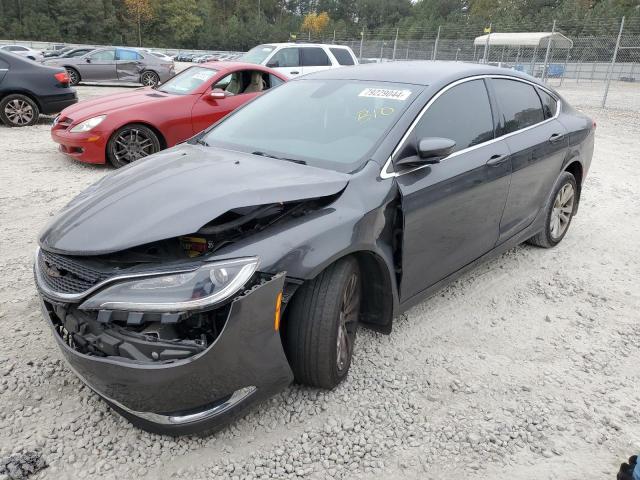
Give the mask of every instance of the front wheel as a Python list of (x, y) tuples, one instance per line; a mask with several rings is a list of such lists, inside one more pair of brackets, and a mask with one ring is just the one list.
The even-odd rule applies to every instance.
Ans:
[(137, 160), (157, 152), (162, 148), (158, 137), (154, 131), (144, 125), (138, 124), (129, 124), (117, 130), (111, 137), (107, 145), (107, 157), (109, 161), (114, 167), (119, 168)]
[(546, 208), (545, 226), (543, 230), (529, 240), (528, 243), (545, 248), (550, 248), (560, 243), (566, 234), (578, 204), (578, 193), (577, 184), (574, 176), (568, 172), (563, 172), (556, 182), (551, 196), (551, 200)]
[(312, 281), (306, 283), (296, 292), (288, 309), (285, 325), (285, 347), (288, 359), (297, 382), (311, 386), (331, 389), (338, 385), (347, 375), (353, 354), (360, 312), (361, 292), (361, 280), (357, 261), (353, 258), (345, 258), (333, 264)]
[(39, 110), (37, 104), (30, 98), (21, 94), (14, 94), (4, 97), (0, 103), (0, 118), (8, 127), (20, 127), (29, 126), (35, 124), (39, 116)]

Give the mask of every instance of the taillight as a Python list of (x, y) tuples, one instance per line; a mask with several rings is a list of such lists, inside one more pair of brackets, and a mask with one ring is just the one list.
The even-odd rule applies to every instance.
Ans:
[(58, 82), (64, 85), (65, 84), (69, 84), (70, 80), (67, 72), (65, 71), (66, 72), (61, 72), (54, 74), (54, 76)]

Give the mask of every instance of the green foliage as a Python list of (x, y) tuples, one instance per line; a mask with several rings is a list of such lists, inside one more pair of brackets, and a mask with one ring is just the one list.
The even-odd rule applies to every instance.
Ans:
[[(153, 14), (140, 25), (144, 45), (172, 48), (226, 49), (245, 50), (261, 42), (286, 41), (291, 33), (298, 33), (298, 38), (306, 40), (308, 33), (299, 33), (305, 14), (327, 12), (331, 22), (314, 39), (330, 41), (336, 31), (336, 39), (358, 39), (361, 31), (365, 30), (367, 38), (393, 38), (398, 27), (401, 38), (416, 39), (434, 36), (440, 25), (444, 37), (471, 37), (481, 34), (484, 27), (491, 23), (494, 31), (524, 31), (549, 30), (553, 19), (558, 20), (558, 28), (568, 35), (615, 35), (620, 17), (626, 14), (629, 33), (640, 31), (640, 0), (246, 0), (150, 0)], [(138, 40), (138, 20), (128, 13), (124, 0), (0, 0), (0, 38), (7, 39), (55, 41), (80, 43), (136, 45)]]

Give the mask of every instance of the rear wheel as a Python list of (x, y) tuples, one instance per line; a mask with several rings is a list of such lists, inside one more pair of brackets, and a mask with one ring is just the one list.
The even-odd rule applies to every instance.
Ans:
[(158, 85), (160, 81), (159, 77), (155, 72), (151, 71), (145, 71), (141, 76), (141, 83), (146, 86), (149, 86), (154, 87)]
[(161, 149), (160, 141), (156, 133), (146, 126), (139, 124), (129, 124), (117, 130), (111, 137), (107, 145), (107, 156), (109, 161), (114, 167), (119, 168), (137, 160), (157, 152)]
[(69, 67), (66, 67), (66, 70), (69, 77), (69, 82), (70, 86), (76, 86), (80, 81), (80, 75), (78, 71), (73, 68)]
[(286, 352), (297, 382), (312, 386), (330, 389), (339, 384), (347, 375), (353, 354), (360, 312), (361, 290), (360, 273), (356, 259), (345, 258), (330, 266), (312, 281), (306, 283), (296, 292), (288, 309), (286, 322), (285, 343)]
[(551, 200), (547, 206), (545, 225), (544, 229), (532, 238), (528, 240), (528, 243), (545, 248), (550, 248), (560, 243), (566, 234), (578, 204), (578, 193), (577, 184), (574, 176), (568, 172), (563, 172), (557, 181), (551, 196)]
[(0, 118), (8, 127), (18, 127), (29, 126), (35, 124), (39, 116), (39, 110), (37, 104), (30, 98), (24, 95), (18, 94), (13, 94), (4, 97), (0, 103)]

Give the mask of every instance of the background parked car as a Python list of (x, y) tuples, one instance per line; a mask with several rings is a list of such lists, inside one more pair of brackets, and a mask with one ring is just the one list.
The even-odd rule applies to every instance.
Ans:
[(265, 65), (278, 71), (289, 77), (295, 76), (337, 67), (358, 64), (357, 59), (350, 48), (342, 45), (312, 44), (278, 43), (258, 45), (237, 59), (240, 61)]
[(0, 118), (7, 126), (16, 127), (32, 125), (37, 121), (40, 113), (47, 114), (54, 114), (77, 102), (77, 96), (75, 90), (70, 88), (68, 75), (64, 69), (45, 66), (0, 49)]
[(149, 53), (154, 56), (158, 58), (167, 62), (173, 62), (173, 58), (168, 55), (165, 54), (165, 53), (154, 51), (148, 50)]
[(41, 61), (44, 57), (41, 52), (21, 45), (4, 45), (0, 46), (0, 50), (8, 51), (13, 53), (30, 59), (36, 61)]
[(82, 102), (62, 112), (54, 122), (51, 132), (53, 140), (59, 144), (62, 152), (80, 161), (99, 164), (108, 161), (114, 166), (119, 167), (185, 140), (216, 122), (232, 111), (269, 89), (286, 81), (286, 77), (268, 68), (251, 64), (217, 62), (189, 67), (155, 90), (141, 89)]
[(74, 49), (74, 46), (54, 45), (52, 47), (47, 49), (42, 52), (44, 58), (58, 57), (67, 52)]
[(63, 58), (76, 57), (84, 55), (90, 52), (95, 50), (95, 47), (67, 47), (54, 53), (50, 52), (49, 54), (45, 53), (45, 57), (42, 63), (47, 64), (54, 60), (59, 58)]
[(131, 48), (110, 47), (97, 49), (77, 57), (68, 57), (49, 59), (46, 64), (60, 66), (65, 68), (69, 74), (71, 85), (76, 85), (80, 82), (119, 82), (140, 83), (146, 86), (154, 86), (167, 80), (175, 74), (175, 67), (173, 61), (164, 60), (144, 51)]

